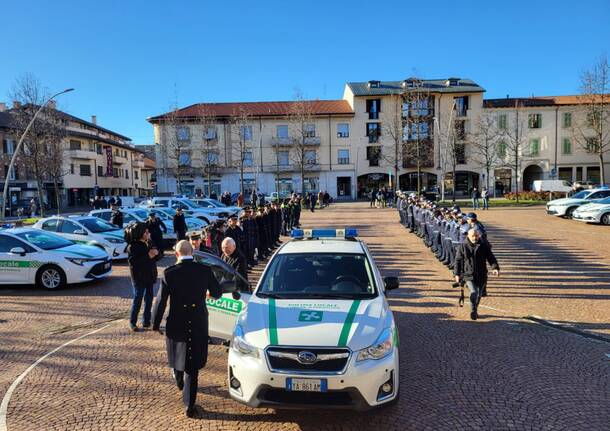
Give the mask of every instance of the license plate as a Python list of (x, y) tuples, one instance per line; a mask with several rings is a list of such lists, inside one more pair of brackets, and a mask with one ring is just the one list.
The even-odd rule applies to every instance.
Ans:
[(112, 263), (108, 262), (104, 264), (104, 269), (110, 269), (111, 265), (111, 264)]
[(310, 379), (290, 378), (286, 378), (286, 389), (289, 391), (321, 392), (327, 392), (327, 379)]

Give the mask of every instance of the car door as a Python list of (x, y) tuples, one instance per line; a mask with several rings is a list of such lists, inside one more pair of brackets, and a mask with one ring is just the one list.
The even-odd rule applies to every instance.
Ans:
[[(0, 235), (0, 284), (23, 283), (33, 283), (33, 276), (34, 278), (33, 268), (35, 264), (32, 258), (36, 251), (33, 247), (18, 239), (8, 235)], [(25, 252), (21, 254), (11, 253), (11, 250), (20, 246)]]
[(234, 293), (228, 292), (224, 293), (220, 299), (208, 298), (206, 302), (209, 315), (209, 335), (215, 337), (225, 339), (231, 339), (236, 322), (237, 315), (243, 310), (249, 301), (251, 294), (250, 284), (238, 273), (232, 267), (228, 265), (217, 256), (202, 252), (194, 252), (194, 260), (199, 263), (209, 267), (221, 286), (225, 283), (233, 284), (239, 294), (239, 299)]
[(57, 232), (58, 228), (60, 224), (60, 219), (54, 218), (50, 219), (49, 219), (42, 223), (41, 228), (46, 231), (55, 232)]
[(94, 216), (102, 219), (108, 222), (110, 221), (111, 215), (111, 211), (101, 211), (91, 214)]
[(61, 220), (59, 227), (58, 232), (61, 236), (67, 239), (76, 243), (87, 244), (91, 239), (88, 237), (86, 229), (82, 227), (78, 224), (72, 221), (66, 220)]

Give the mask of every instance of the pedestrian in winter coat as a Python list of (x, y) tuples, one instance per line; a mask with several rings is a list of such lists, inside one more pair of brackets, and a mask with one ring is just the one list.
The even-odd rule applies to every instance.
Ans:
[(238, 249), (233, 238), (226, 237), (223, 241), (221, 246), (222, 248), (222, 260), (232, 267), (241, 275), (247, 280), (248, 279), (247, 270), (247, 263), (245, 255)]
[(480, 194), (477, 188), (473, 188), (471, 196), (472, 200), (473, 209), (478, 209), (479, 207), (479, 202)]
[(164, 271), (155, 305), (153, 329), (161, 333), (160, 326), (169, 298), (170, 306), (165, 329), (168, 364), (171, 369), (177, 386), (182, 391), (186, 417), (195, 416), (195, 406), (197, 394), (199, 370), (206, 365), (208, 353), (208, 313), (206, 305), (206, 297), (208, 293), (214, 298), (219, 299), (222, 295), (222, 291), (210, 268), (194, 262), (192, 248), (188, 241), (182, 240), (177, 243), (176, 248), (177, 263)]
[(157, 271), (155, 259), (159, 251), (150, 245), (150, 233), (147, 228), (145, 223), (138, 223), (134, 226), (133, 236), (134, 240), (128, 245), (128, 261), (133, 288), (133, 298), (130, 315), (130, 327), (133, 332), (138, 331), (137, 321), (142, 302), (144, 300), (143, 327), (148, 328), (151, 323), (151, 310), (154, 293), (154, 287), (157, 277)]
[(162, 257), (163, 253), (163, 233), (167, 232), (167, 228), (163, 223), (156, 215), (153, 211), (152, 211), (146, 221), (146, 226), (150, 233), (152, 245), (159, 250), (159, 254), (158, 258)]
[(113, 206), (112, 204), (112, 212), (109, 220), (111, 224), (113, 224), (122, 229), (124, 223), (123, 219), (123, 215), (119, 208), (115, 203)]
[(475, 321), (478, 317), (477, 310), (483, 288), (487, 281), (487, 263), (489, 263), (495, 275), (499, 275), (499, 266), (496, 259), (487, 242), (481, 241), (480, 232), (475, 229), (470, 229), (466, 240), (458, 247), (455, 259), (454, 272), (456, 282), (465, 282), (470, 292), (471, 312), (471, 319)]
[(484, 187), (481, 192), (481, 196), (483, 203), (483, 210), (488, 210), (489, 208), (489, 192), (486, 187)]
[(186, 239), (187, 226), (186, 224), (185, 217), (181, 208), (177, 208), (176, 213), (173, 218), (173, 228), (176, 233), (177, 242), (181, 240)]

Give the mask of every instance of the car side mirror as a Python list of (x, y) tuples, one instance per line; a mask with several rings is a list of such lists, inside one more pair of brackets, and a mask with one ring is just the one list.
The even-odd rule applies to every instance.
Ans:
[(20, 247), (15, 247), (11, 249), (10, 250), (10, 254), (14, 254), (18, 255), (25, 256), (26, 252), (24, 248)]
[(228, 293), (232, 293), (237, 292), (237, 284), (235, 280), (225, 280), (220, 283), (221, 290), (223, 294)]
[(78, 230), (73, 231), (74, 234), (81, 235), (87, 235), (87, 232), (81, 229), (76, 229)]
[(398, 277), (390, 276), (384, 278), (385, 289), (388, 290), (393, 290), (399, 288), (399, 281)]

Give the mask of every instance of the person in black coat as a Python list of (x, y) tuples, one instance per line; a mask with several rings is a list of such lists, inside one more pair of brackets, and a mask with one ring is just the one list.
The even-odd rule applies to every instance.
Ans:
[(109, 220), (111, 224), (113, 224), (122, 229), (124, 224), (123, 215), (119, 208), (117, 204), (113, 204), (112, 207), (112, 212)]
[(256, 224), (258, 241), (257, 244), (257, 259), (262, 259), (266, 258), (269, 252), (267, 241), (267, 236), (266, 225), (263, 216), (263, 208), (259, 207), (256, 215), (254, 219)]
[(183, 212), (181, 208), (177, 208), (176, 213), (173, 218), (173, 228), (176, 233), (177, 242), (178, 241), (186, 239), (187, 226)]
[(229, 237), (233, 239), (238, 249), (241, 253), (245, 255), (244, 245), (242, 241), (242, 237), (243, 233), (242, 228), (238, 224), (238, 220), (237, 215), (230, 216), (228, 221), (228, 225), (225, 230), (225, 237)]
[(228, 237), (223, 240), (222, 245), (222, 260), (224, 261), (232, 267), (241, 275), (247, 280), (248, 279), (247, 272), (247, 263), (245, 255), (236, 247), (235, 241), (232, 238)]
[(166, 346), (169, 366), (172, 370), (177, 386), (182, 391), (186, 414), (189, 418), (194, 416), (198, 384), (198, 371), (206, 365), (208, 353), (208, 313), (206, 305), (206, 296), (208, 292), (215, 299), (222, 297), (222, 291), (210, 268), (194, 261), (192, 248), (188, 241), (182, 240), (177, 243), (176, 248), (177, 263), (164, 271), (154, 309), (154, 318), (153, 329), (161, 332), (160, 325), (169, 298), (170, 306), (166, 322)]
[(248, 265), (253, 266), (257, 263), (254, 257), (255, 249), (257, 248), (258, 238), (258, 231), (257, 226), (252, 214), (252, 210), (249, 206), (244, 209), (244, 213), (242, 225), (246, 243), (247, 241), (247, 259)]
[(191, 232), (188, 236), (189, 238), (189, 242), (191, 245), (194, 251), (199, 251), (204, 252), (210, 254), (214, 254), (212, 250), (208, 247), (205, 244), (200, 233), (198, 232)]
[(471, 319), (475, 321), (478, 317), (477, 310), (483, 287), (487, 284), (487, 263), (489, 263), (495, 275), (499, 275), (499, 266), (496, 259), (487, 242), (481, 241), (480, 232), (476, 229), (469, 229), (467, 237), (457, 249), (454, 266), (454, 272), (456, 283), (465, 282), (470, 292), (471, 312)]
[(163, 222), (158, 218), (154, 212), (151, 212), (146, 220), (146, 224), (151, 236), (151, 240), (154, 246), (159, 250), (159, 254), (158, 258), (162, 257), (164, 247), (163, 246), (163, 233), (167, 233), (167, 229)]
[(142, 302), (144, 299), (143, 327), (148, 328), (151, 323), (151, 310), (154, 293), (154, 284), (157, 278), (157, 270), (155, 260), (158, 253), (158, 249), (150, 247), (150, 234), (145, 223), (137, 223), (133, 229), (133, 236), (134, 240), (129, 244), (128, 251), (128, 261), (133, 287), (133, 298), (130, 315), (130, 327), (134, 332), (138, 330), (137, 323), (138, 317)]

